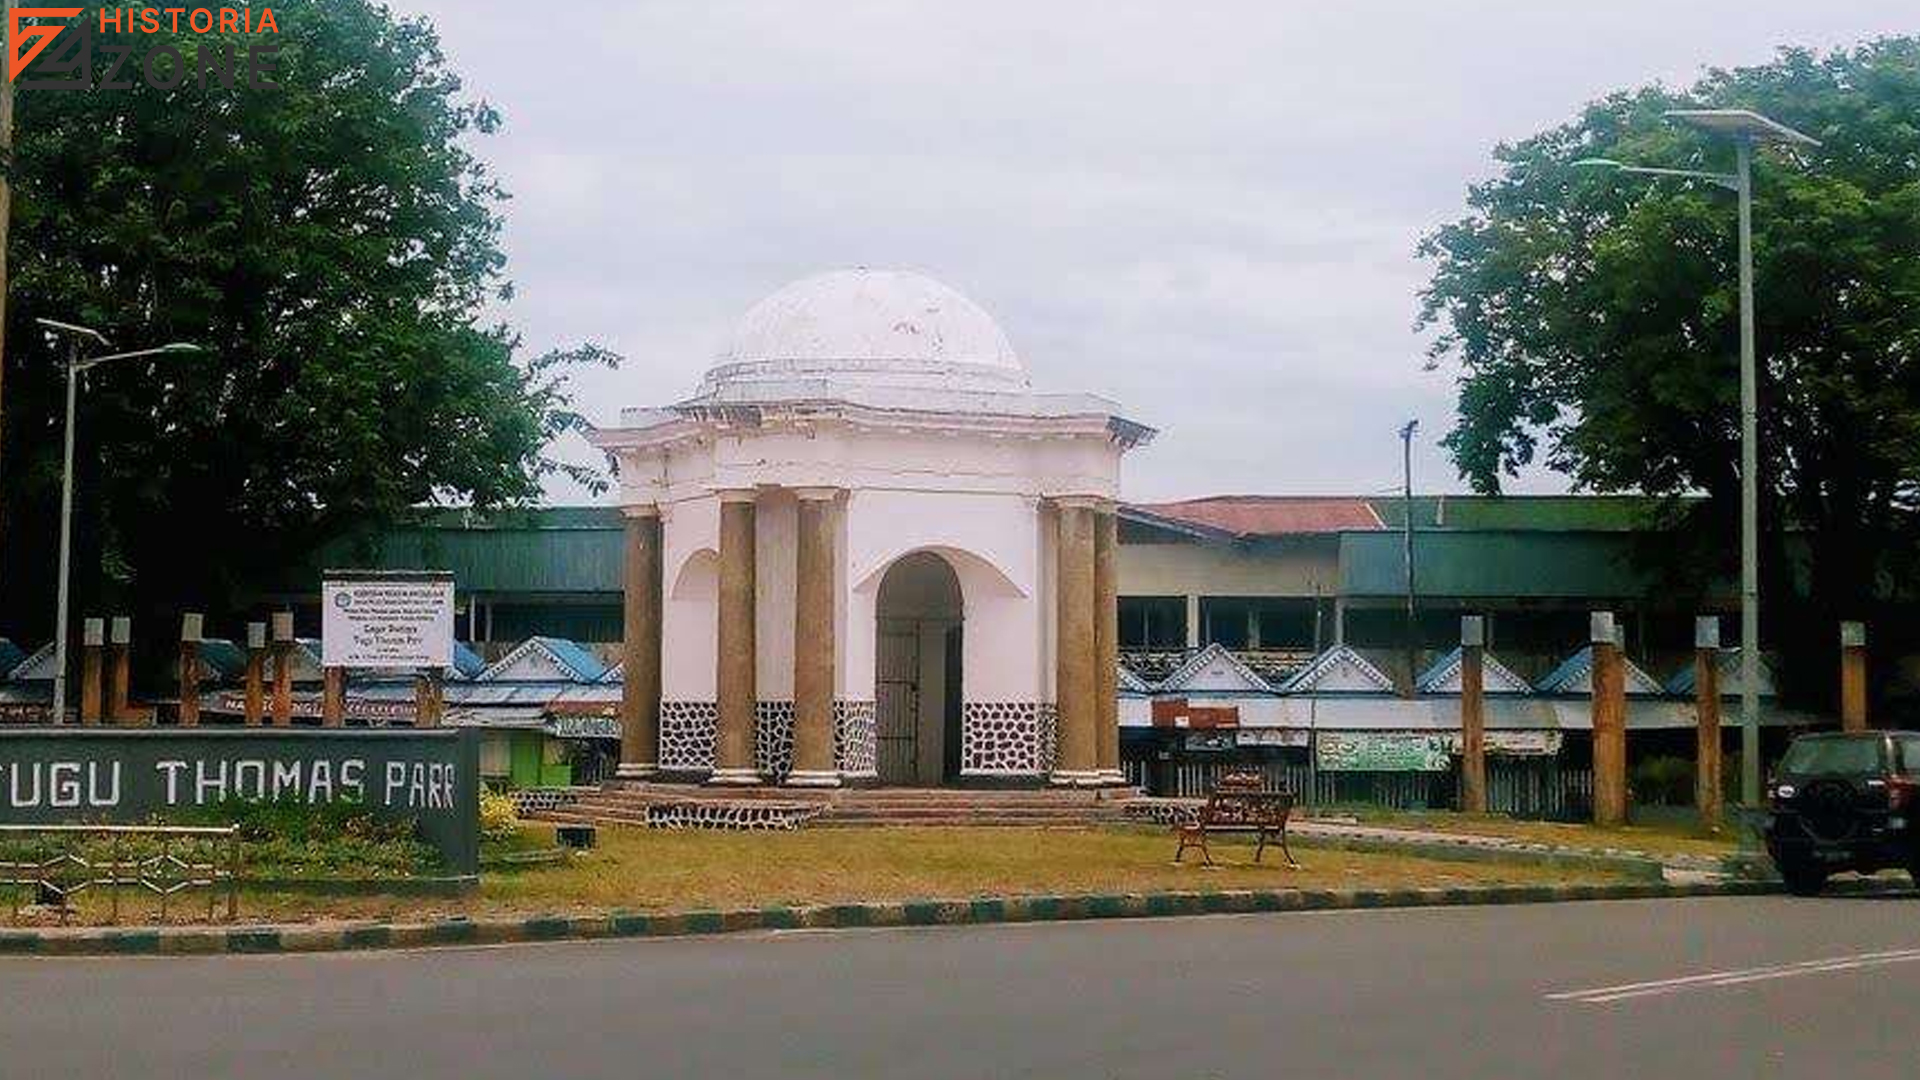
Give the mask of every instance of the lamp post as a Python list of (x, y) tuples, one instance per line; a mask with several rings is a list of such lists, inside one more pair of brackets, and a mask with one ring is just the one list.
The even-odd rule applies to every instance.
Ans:
[(1405, 624), (1404, 629), (1407, 675), (1406, 692), (1410, 698), (1414, 693), (1414, 684), (1418, 677), (1418, 652), (1420, 647), (1417, 629), (1414, 545), (1414, 509), (1411, 476), (1411, 444), (1419, 423), (1417, 419), (1411, 419), (1398, 431), (1403, 445), (1403, 545), (1405, 600)]
[(1703, 180), (1732, 191), (1738, 196), (1739, 264), (1741, 483), (1741, 657), (1742, 802), (1751, 807), (1760, 803), (1760, 753), (1757, 682), (1758, 666), (1758, 509), (1757, 386), (1752, 245), (1752, 159), (1754, 146), (1765, 143), (1817, 148), (1819, 141), (1750, 110), (1688, 109), (1666, 111), (1666, 118), (1734, 143), (1737, 169), (1732, 175), (1707, 171), (1632, 166), (1608, 159), (1583, 159), (1575, 166), (1608, 168), (1627, 173)]
[(199, 346), (176, 342), (154, 348), (82, 358), (82, 342), (90, 340), (102, 347), (110, 347), (107, 338), (92, 328), (38, 317), (36, 322), (51, 334), (64, 336), (70, 339), (66, 375), (61, 506), (55, 629), (55, 669), (52, 692), (52, 720), (60, 724), (65, 716), (71, 529), (77, 390), (79, 376), (90, 369), (108, 362), (166, 354), (202, 351)]

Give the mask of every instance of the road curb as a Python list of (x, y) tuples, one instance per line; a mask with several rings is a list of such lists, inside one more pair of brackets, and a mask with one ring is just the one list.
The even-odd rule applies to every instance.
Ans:
[(1529, 904), (1583, 901), (1764, 895), (1781, 891), (1777, 883), (1750, 881), (1670, 883), (1633, 881), (1624, 883), (1368, 889), (1278, 889), (1014, 896), (652, 913), (617, 911), (586, 915), (539, 915), (508, 919), (453, 918), (428, 922), (319, 926), (295, 924), (234, 927), (92, 928), (0, 931), (0, 955), (175, 955), (307, 953), (622, 938), (666, 938), (764, 931), (1074, 921), (1242, 913)]

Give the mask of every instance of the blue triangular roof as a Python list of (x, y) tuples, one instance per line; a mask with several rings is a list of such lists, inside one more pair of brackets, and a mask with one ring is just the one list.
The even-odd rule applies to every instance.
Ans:
[(1342, 644), (1331, 647), (1291, 677), (1281, 689), (1286, 693), (1391, 693), (1394, 688), (1392, 680), (1352, 647)]
[[(1539, 692), (1547, 694), (1586, 694), (1590, 692), (1593, 650), (1591, 643), (1568, 657), (1535, 687)], [(1658, 696), (1663, 692), (1660, 685), (1629, 659), (1625, 660), (1624, 687), (1627, 694), (1637, 696)]]
[(205, 638), (199, 643), (198, 656), (204, 672), (221, 680), (238, 678), (244, 675), (247, 664), (247, 654), (228, 638)]
[[(1740, 695), (1740, 648), (1735, 647), (1720, 650), (1717, 659), (1720, 678), (1719, 683), (1722, 697), (1736, 697)], [(1681, 667), (1666, 683), (1665, 688), (1668, 694), (1691, 697), (1695, 692), (1696, 674), (1694, 665), (1690, 662)], [(1776, 696), (1776, 686), (1772, 667), (1764, 653), (1759, 657), (1757, 694), (1762, 697)]]
[(487, 665), (484, 659), (466, 643), (455, 640), (452, 645), (450, 668), (462, 678), (471, 679), (477, 677), (486, 669)]
[[(1460, 672), (1463, 661), (1463, 648), (1457, 647), (1438, 660), (1417, 679), (1416, 686), (1421, 693), (1461, 693)], [(1483, 691), (1490, 694), (1514, 693), (1527, 694), (1532, 688), (1489, 653), (1482, 651)]]
[(0, 679), (3, 679), (26, 658), (25, 652), (9, 639), (0, 637)]
[(531, 656), (541, 656), (554, 666), (562, 677), (575, 682), (591, 683), (599, 681), (606, 674), (606, 666), (588, 649), (569, 639), (538, 636), (528, 639), (475, 678), (485, 681), (499, 680), (515, 666)]

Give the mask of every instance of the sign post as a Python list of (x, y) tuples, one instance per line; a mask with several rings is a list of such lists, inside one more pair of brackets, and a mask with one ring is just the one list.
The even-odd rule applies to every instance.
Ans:
[(440, 675), (452, 662), (455, 581), (449, 571), (358, 571), (336, 570), (325, 573), (322, 593), (322, 638), (323, 664), (330, 673), (354, 668), (413, 669), (416, 673), (416, 727), (437, 727), (441, 719)]

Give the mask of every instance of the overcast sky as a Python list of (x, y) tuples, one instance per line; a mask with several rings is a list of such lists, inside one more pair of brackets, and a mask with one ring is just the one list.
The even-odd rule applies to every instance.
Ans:
[[(534, 350), (591, 339), (626, 355), (624, 369), (583, 378), (581, 400), (590, 418), (611, 422), (620, 406), (667, 403), (690, 392), (745, 308), (788, 281), (820, 270), (857, 265), (919, 269), (969, 294), (999, 319), (1041, 389), (1102, 392), (1163, 433), (1126, 463), (1125, 494), (1139, 500), (1227, 493), (1374, 493), (1399, 485), (1398, 425), (1420, 419), (1415, 484), (1429, 490), (1462, 486), (1435, 441), (1450, 425), (1454, 371), (1426, 373), (1413, 325), (1424, 268), (1412, 255), (1421, 232), (1461, 213), (1466, 185), (1491, 173), (1491, 147), (1569, 119), (1586, 100), (1652, 80), (1685, 85), (1705, 67), (1762, 63), (1782, 43), (1830, 47), (1917, 29), (1913, 0), (1281, 0), (1129, 3), (1118, 0), (761, 0), (582, 0), (555, 10), (511, 0), (399, 0), (396, 9), (430, 16), (470, 89), (504, 111), (505, 131), (477, 147), (513, 193), (505, 242), (519, 296), (504, 312)], [(1540, 474), (1515, 490), (1560, 490), (1558, 478)]]

